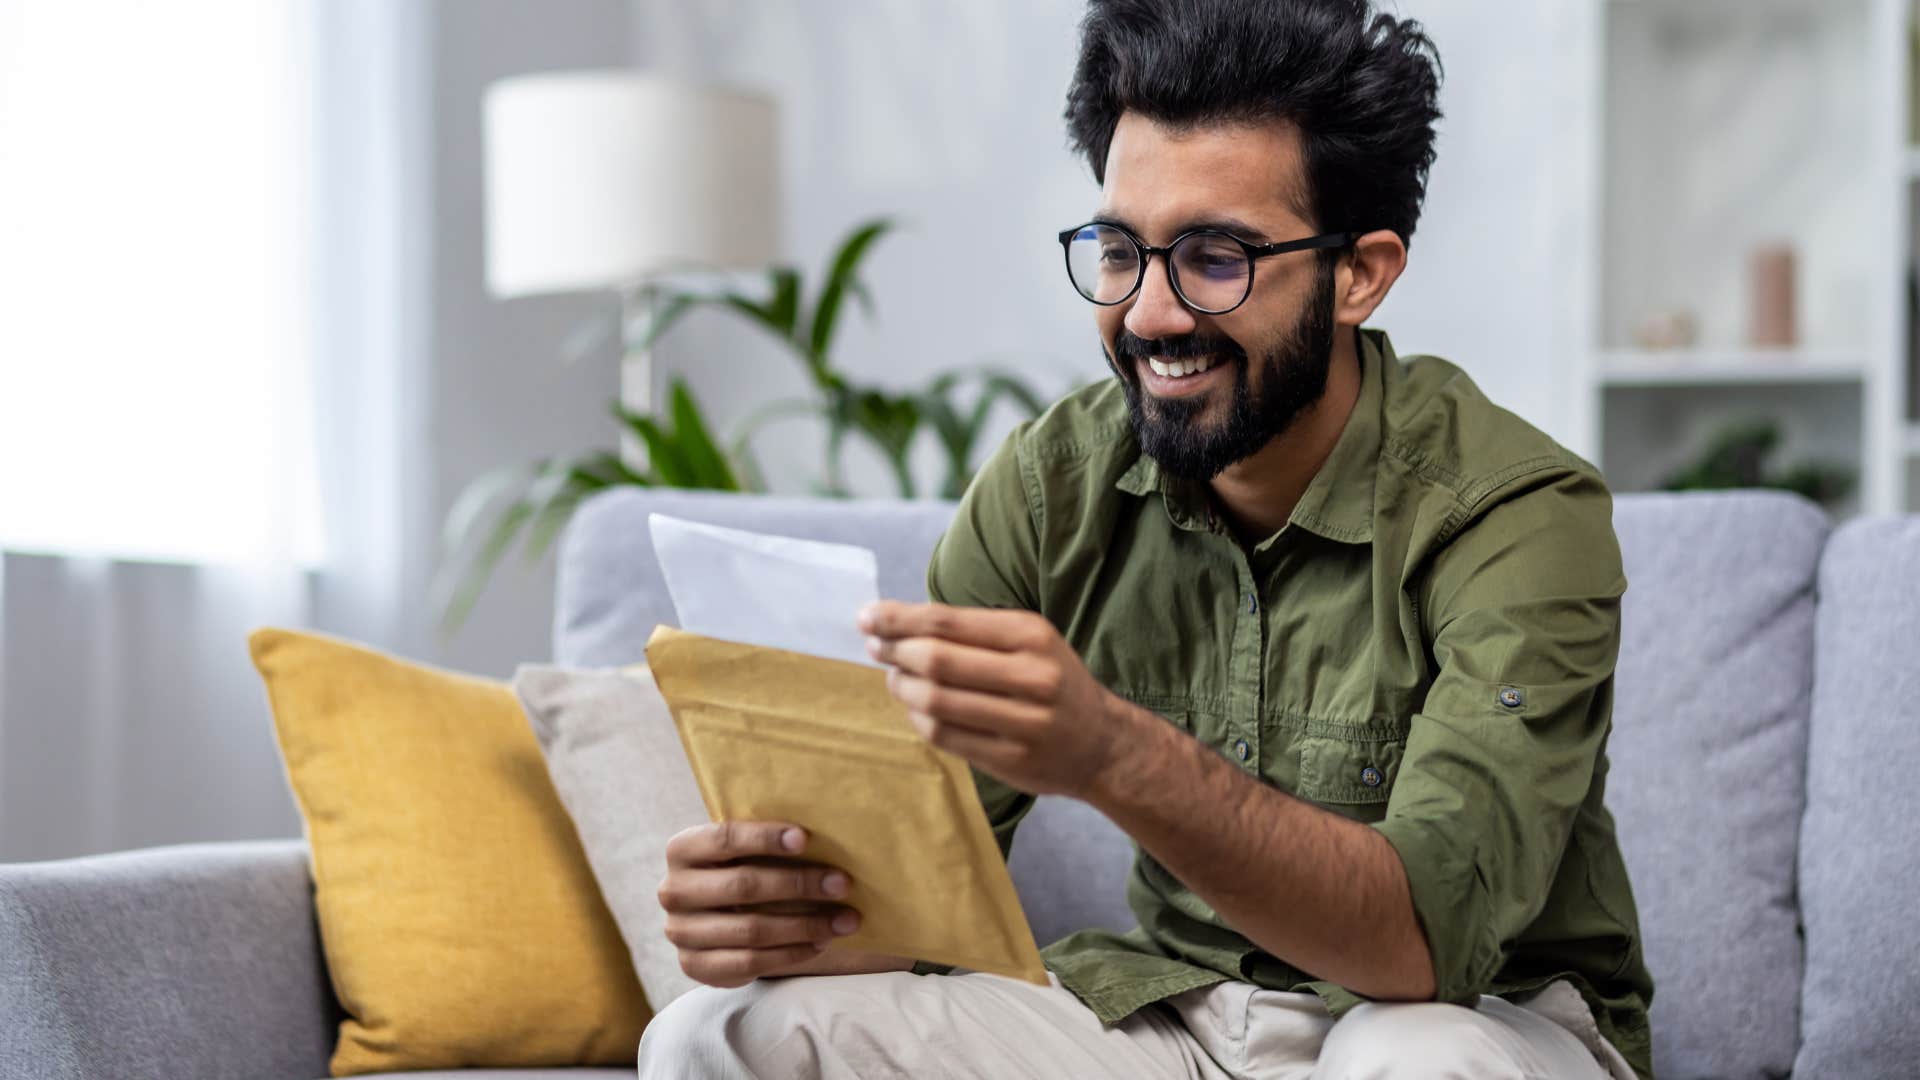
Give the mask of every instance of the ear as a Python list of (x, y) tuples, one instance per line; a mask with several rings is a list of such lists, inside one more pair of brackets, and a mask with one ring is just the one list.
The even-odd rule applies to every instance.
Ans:
[(1334, 318), (1336, 325), (1358, 327), (1367, 320), (1384, 300), (1406, 266), (1408, 251), (1398, 235), (1390, 230), (1381, 229), (1363, 234), (1355, 242), (1351, 253), (1336, 266)]

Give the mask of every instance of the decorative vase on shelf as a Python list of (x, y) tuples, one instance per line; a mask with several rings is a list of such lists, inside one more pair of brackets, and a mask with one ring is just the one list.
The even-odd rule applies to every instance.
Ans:
[(1749, 341), (1753, 346), (1765, 348), (1791, 348), (1797, 344), (1795, 301), (1795, 253), (1790, 245), (1779, 243), (1760, 246), (1751, 253), (1749, 267), (1751, 304)]

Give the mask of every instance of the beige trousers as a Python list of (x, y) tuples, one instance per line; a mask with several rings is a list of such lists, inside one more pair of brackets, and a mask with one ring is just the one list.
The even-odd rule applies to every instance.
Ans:
[(764, 980), (732, 991), (702, 987), (676, 1000), (651, 1020), (639, 1049), (639, 1077), (666, 1080), (889, 1080), (899, 1078), (1225, 1080), (1414, 1078), (1634, 1080), (1624, 1060), (1601, 1038), (1577, 992), (1560, 982), (1521, 1004), (1484, 996), (1475, 1008), (1433, 1003), (1362, 1005), (1335, 1022), (1316, 995), (1265, 990), (1233, 981), (1176, 995), (1109, 1028), (1052, 977), (1046, 988), (993, 975), (970, 973), (925, 977), (899, 973)]

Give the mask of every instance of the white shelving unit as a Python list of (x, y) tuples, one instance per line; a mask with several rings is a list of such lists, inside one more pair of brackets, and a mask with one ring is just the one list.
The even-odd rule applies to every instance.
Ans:
[(1820, 353), (1801, 349), (1687, 350), (1609, 350), (1598, 354), (1598, 379), (1605, 387), (1775, 385), (1805, 383), (1862, 383), (1870, 367), (1865, 352)]
[[(1649, 490), (1696, 457), (1716, 431), (1738, 421), (1768, 417), (1782, 433), (1774, 469), (1812, 461), (1844, 465), (1858, 477), (1853, 495), (1833, 507), (1838, 514), (1920, 511), (1920, 418), (1909, 417), (1909, 276), (1920, 232), (1920, 148), (1909, 145), (1909, 23), (1916, 0), (1585, 0), (1577, 32), (1592, 40), (1587, 91), (1570, 98), (1570, 122), (1593, 134), (1555, 149), (1572, 162), (1566, 244), (1574, 285), (1563, 323), (1576, 348), (1573, 383), (1580, 405), (1571, 441), (1605, 470), (1615, 491)], [(1772, 243), (1787, 243), (1796, 253), (1797, 346), (1757, 349), (1748, 344), (1751, 254)], [(1651, 317), (1677, 311), (1691, 315), (1698, 342), (1677, 351), (1641, 348), (1634, 329)]]

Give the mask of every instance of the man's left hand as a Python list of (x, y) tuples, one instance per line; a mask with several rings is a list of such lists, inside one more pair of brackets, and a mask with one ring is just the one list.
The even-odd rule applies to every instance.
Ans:
[(882, 601), (864, 608), (857, 617), (873, 659), (890, 666), (889, 691), (908, 708), (911, 721), (926, 740), (1022, 791), (1082, 796), (1113, 764), (1125, 741), (1122, 730), (1129, 717), (1123, 701), (1100, 684), (1050, 622), (1033, 612)]

